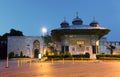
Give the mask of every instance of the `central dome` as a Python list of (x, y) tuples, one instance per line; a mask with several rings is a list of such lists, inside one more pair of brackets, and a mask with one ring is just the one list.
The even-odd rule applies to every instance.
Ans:
[(82, 19), (80, 19), (77, 15), (76, 18), (73, 19), (72, 24), (75, 25), (82, 25), (83, 22)]

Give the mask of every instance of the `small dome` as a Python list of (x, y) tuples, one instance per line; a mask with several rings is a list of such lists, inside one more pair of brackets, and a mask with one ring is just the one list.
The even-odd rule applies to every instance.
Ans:
[(99, 23), (97, 21), (93, 20), (90, 24), (91, 27), (99, 27)]
[(77, 15), (77, 17), (73, 19), (72, 24), (75, 25), (82, 25), (83, 22), (82, 19), (80, 19)]
[(60, 24), (62, 29), (63, 28), (69, 27), (69, 23), (64, 19), (64, 21)]

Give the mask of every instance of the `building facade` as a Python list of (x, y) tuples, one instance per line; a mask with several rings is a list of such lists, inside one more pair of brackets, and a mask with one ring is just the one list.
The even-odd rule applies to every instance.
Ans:
[(99, 50), (99, 54), (111, 54), (110, 51), (109, 47), (112, 46), (116, 48), (114, 49), (113, 50), (113, 54), (120, 54), (120, 42), (118, 41), (108, 41), (107, 38), (102, 38), (100, 39)]
[[(69, 25), (69, 23), (65, 20), (60, 24), (60, 28), (54, 29), (51, 32), (52, 38), (56, 45), (54, 47), (57, 51), (64, 52), (62, 53), (68, 52), (73, 55), (79, 54), (83, 54), (88, 53), (90, 54), (90, 58), (92, 59), (96, 59), (96, 54), (103, 53), (107, 54), (110, 51), (105, 47), (106, 43), (108, 43), (106, 39), (99, 39), (110, 32), (110, 30), (106, 28), (100, 26), (98, 22), (94, 20), (88, 25), (84, 25), (82, 19), (77, 16), (73, 19), (72, 24), (73, 25)], [(9, 36), (8, 39), (8, 49), (7, 47), (8, 55), (10, 52), (14, 52), (16, 54), (20, 55), (20, 51), (21, 52), (26, 56), (28, 56), (32, 58), (38, 58), (38, 54), (44, 55), (44, 41), (43, 37), (37, 36)]]
[(99, 51), (99, 39), (110, 32), (110, 30), (106, 28), (100, 27), (98, 22), (94, 20), (88, 25), (84, 25), (82, 19), (80, 19), (77, 15), (76, 18), (73, 19), (72, 24), (73, 25), (69, 25), (69, 24), (65, 19), (60, 25), (61, 27), (57, 29), (52, 30), (52, 33), (51, 33), (54, 40), (54, 41), (62, 43), (60, 44), (61, 46), (61, 51), (64, 52), (69, 52), (73, 55), (78, 54), (84, 54), (88, 52), (90, 54), (90, 58), (95, 59), (96, 57), (96, 55)]
[(43, 46), (44, 42), (42, 37), (36, 36), (9, 36), (8, 39), (8, 47), (7, 45), (8, 49), (7, 47), (8, 55), (10, 52), (14, 52), (15, 55), (20, 55), (20, 51), (21, 53), (22, 51), (23, 55), (28, 56), (32, 58), (38, 58), (38, 54), (43, 54)]

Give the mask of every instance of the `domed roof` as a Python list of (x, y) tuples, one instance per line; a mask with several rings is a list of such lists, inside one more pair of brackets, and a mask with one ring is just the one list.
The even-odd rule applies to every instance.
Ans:
[(90, 24), (91, 27), (99, 27), (99, 23), (94, 19)]
[(64, 17), (64, 21), (60, 24), (62, 29), (63, 28), (69, 27), (69, 24), (65, 19)]
[(83, 22), (82, 19), (79, 18), (77, 14), (76, 18), (73, 19), (72, 24), (75, 25), (82, 25)]

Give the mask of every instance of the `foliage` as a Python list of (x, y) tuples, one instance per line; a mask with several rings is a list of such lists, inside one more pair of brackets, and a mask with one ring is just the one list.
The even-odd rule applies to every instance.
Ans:
[(0, 48), (1, 46), (0, 51), (0, 57), (1, 59), (5, 59), (7, 56), (7, 37), (10, 36), (23, 36), (23, 33), (21, 31), (13, 29), (11, 29), (9, 33), (6, 33), (1, 36), (0, 35), (0, 42), (2, 41), (3, 42), (5, 42), (1, 44), (1, 42), (0, 45), (1, 45)]
[(11, 29), (9, 35), (12, 36), (23, 36), (23, 33), (21, 31), (13, 29)]
[(90, 54), (88, 53), (84, 53), (86, 54), (83, 54), (71, 55), (75, 58), (90, 58)]
[(19, 58), (19, 55), (17, 54), (16, 53), (14, 58)]
[(10, 52), (8, 56), (10, 57), (8, 58), (14, 58), (14, 52)]
[(120, 55), (116, 55), (106, 54), (107, 55), (103, 54), (96, 55), (96, 58), (99, 59), (109, 59), (107, 58), (111, 59), (115, 58), (113, 59), (117, 58), (116, 59), (119, 58), (120, 58)]
[(9, 54), (9, 58), (29, 58), (29, 56), (27, 56), (23, 55), (23, 54), (22, 50), (20, 53), (20, 57), (18, 54), (14, 54), (14, 52), (10, 52)]
[(20, 55), (20, 57), (23, 57), (23, 52), (21, 50)]
[(44, 41), (48, 46), (48, 43), (52, 42), (51, 36), (47, 36), (49, 35), (45, 36), (44, 37)]
[(65, 59), (70, 58), (90, 58), (90, 54), (88, 53), (75, 55), (72, 55), (68, 52), (64, 53), (62, 53), (58, 55), (57, 54), (55, 55), (49, 55), (46, 57), (51, 58), (60, 58), (58, 59), (67, 58)]
[(12, 30), (11, 28), (10, 33), (8, 33), (2, 34), (4, 35), (0, 38), (4, 41), (7, 41), (7, 37), (10, 36), (23, 36), (23, 33), (21, 31), (13, 29)]
[[(0, 59), (6, 59), (7, 55), (7, 44), (5, 43), (0, 43)], [(0, 40), (1, 40), (1, 39), (0, 38)]]
[(85, 53), (85, 58), (90, 58), (90, 54), (89, 53)]
[(65, 52), (67, 53), (63, 54), (63, 58), (71, 58), (72, 56), (69, 52)]
[(49, 56), (47, 55), (49, 54), (47, 50), (44, 56), (44, 57)]

